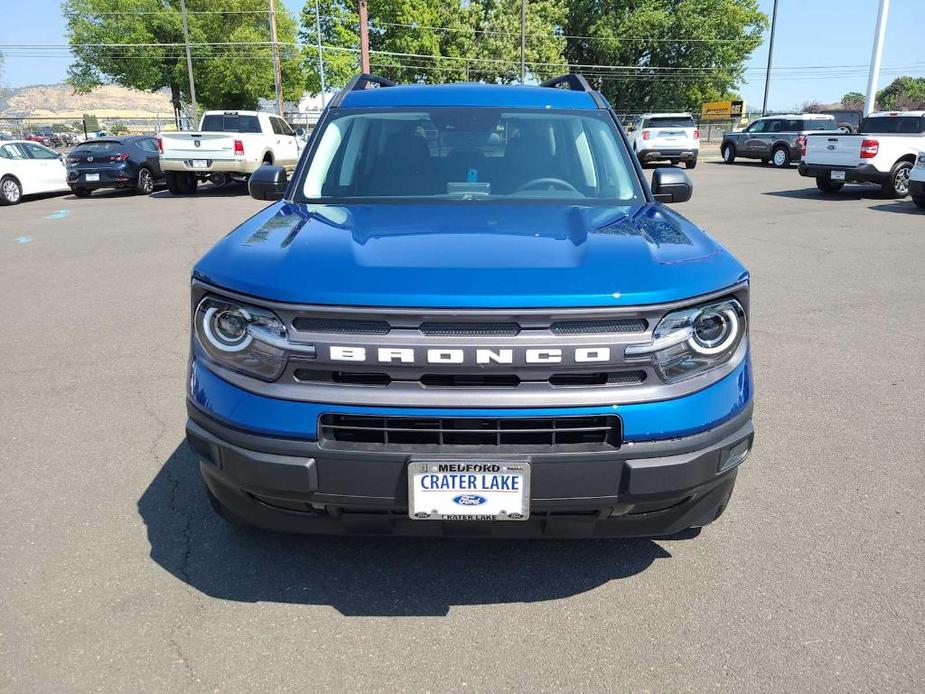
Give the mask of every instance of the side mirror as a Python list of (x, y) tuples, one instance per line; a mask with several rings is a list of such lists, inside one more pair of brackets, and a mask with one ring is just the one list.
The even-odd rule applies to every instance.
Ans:
[(656, 201), (667, 203), (677, 203), (684, 202), (690, 199), (693, 191), (693, 184), (687, 174), (680, 170), (672, 167), (656, 169), (653, 173), (651, 189)]
[(283, 197), (288, 186), (288, 179), (286, 171), (283, 167), (272, 165), (262, 165), (250, 176), (248, 187), (251, 197), (258, 200), (278, 200)]

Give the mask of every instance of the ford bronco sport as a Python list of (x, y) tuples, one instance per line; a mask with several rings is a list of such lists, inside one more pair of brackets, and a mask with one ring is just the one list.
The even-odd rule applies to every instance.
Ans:
[(686, 532), (717, 520), (730, 500), (738, 468), (752, 448), (752, 379), (748, 344), (749, 277), (742, 265), (703, 230), (662, 204), (688, 200), (693, 185), (680, 169), (656, 169), (650, 187), (611, 108), (581, 75), (567, 75), (536, 86), (476, 85), (404, 86), (364, 73), (353, 80), (326, 108), (291, 179), (282, 167), (261, 166), (249, 181), (253, 197), (276, 201), (224, 237), (194, 267), (192, 282), (187, 434), (216, 511), (229, 521), (284, 531), (417, 535), (564, 536), (657, 536)]

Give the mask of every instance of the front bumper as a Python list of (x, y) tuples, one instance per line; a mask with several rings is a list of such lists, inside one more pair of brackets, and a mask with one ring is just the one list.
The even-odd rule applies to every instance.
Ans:
[(860, 183), (864, 182), (882, 184), (888, 181), (890, 176), (889, 172), (881, 172), (871, 164), (860, 165), (855, 167), (835, 165), (809, 164), (801, 161), (799, 165), (799, 172), (801, 176), (813, 178), (828, 178), (833, 171), (845, 171), (845, 181)]
[(677, 161), (692, 161), (697, 159), (699, 150), (692, 148), (683, 149), (671, 148), (656, 148), (652, 149), (644, 149), (638, 151), (638, 157), (641, 162), (662, 161), (666, 160)]
[[(693, 435), (662, 440), (627, 442), (615, 450), (588, 452), (539, 452), (529, 456), (531, 464), (531, 518), (523, 522), (448, 522), (411, 520), (407, 514), (407, 465), (414, 452), (389, 450), (367, 451), (328, 449), (318, 442), (263, 436), (225, 425), (188, 400), (187, 440), (200, 461), (200, 469), (211, 494), (235, 517), (257, 526), (278, 531), (334, 534), (461, 535), (508, 537), (554, 536), (619, 537), (668, 535), (712, 522), (723, 512), (731, 495), (738, 465), (745, 459), (729, 453), (739, 444), (752, 442), (751, 402), (725, 422)], [(457, 449), (447, 453), (453, 457), (498, 459), (499, 454), (463, 453)]]

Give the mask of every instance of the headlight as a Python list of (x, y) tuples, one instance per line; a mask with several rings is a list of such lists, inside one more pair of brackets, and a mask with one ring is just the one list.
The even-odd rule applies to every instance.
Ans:
[(211, 360), (230, 369), (268, 381), (279, 379), (286, 365), (287, 351), (284, 347), (287, 336), (285, 325), (269, 310), (212, 297), (206, 297), (199, 304), (194, 315), (194, 329), (198, 341)]
[(668, 383), (674, 383), (708, 371), (728, 361), (736, 351), (746, 334), (746, 317), (741, 305), (735, 298), (673, 312), (664, 316), (655, 329), (652, 342), (645, 345), (631, 345), (626, 348), (625, 354), (628, 359), (649, 358), (662, 379)]

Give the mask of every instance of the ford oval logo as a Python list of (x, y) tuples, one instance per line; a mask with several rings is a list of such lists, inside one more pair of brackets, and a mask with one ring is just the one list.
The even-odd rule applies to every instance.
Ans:
[(465, 494), (454, 497), (453, 501), (457, 504), (463, 506), (474, 506), (484, 504), (487, 500), (482, 496), (471, 494)]

